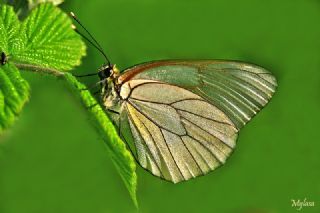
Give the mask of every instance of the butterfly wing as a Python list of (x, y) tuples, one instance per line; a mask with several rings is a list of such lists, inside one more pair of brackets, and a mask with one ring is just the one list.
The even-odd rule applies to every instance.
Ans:
[(175, 183), (205, 174), (223, 164), (230, 154), (235, 146), (238, 130), (266, 104), (271, 97), (276, 87), (275, 78), (268, 72), (262, 68), (253, 65), (236, 62), (220, 61), (161, 61), (140, 65), (130, 69), (119, 78), (123, 88), (129, 88), (130, 91), (122, 105), (119, 126), (120, 133), (129, 145), (140, 165), (155, 175)]

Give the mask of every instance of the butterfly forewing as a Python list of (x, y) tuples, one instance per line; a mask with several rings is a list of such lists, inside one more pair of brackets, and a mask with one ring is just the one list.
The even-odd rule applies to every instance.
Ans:
[(244, 63), (229, 61), (215, 61), (161, 61), (143, 64), (129, 69), (118, 79), (123, 88), (130, 89), (122, 103), (119, 126), (120, 134), (128, 144), (141, 166), (155, 175), (175, 183), (205, 174), (223, 164), (234, 149), (239, 129), (247, 123), (270, 99), (276, 89), (276, 81), (271, 73), (260, 67)]
[(271, 98), (277, 86), (276, 78), (270, 72), (263, 68), (258, 66), (242, 62), (218, 60), (202, 60), (198, 61), (159, 61), (147, 63), (130, 68), (118, 79), (122, 82), (133, 79), (137, 79), (156, 80), (181, 87), (193, 92), (202, 97), (215, 106), (226, 113), (236, 126), (239, 129), (245, 125), (252, 117), (266, 105)]

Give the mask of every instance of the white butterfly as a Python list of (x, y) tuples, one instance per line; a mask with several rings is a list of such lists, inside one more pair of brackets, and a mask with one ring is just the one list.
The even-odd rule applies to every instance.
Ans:
[(127, 144), (140, 165), (154, 175), (175, 183), (205, 174), (223, 164), (230, 155), (235, 146), (239, 130), (261, 109), (267, 104), (275, 91), (277, 85), (275, 77), (265, 69), (254, 65), (240, 62), (216, 60), (200, 60), (196, 61), (159, 61), (138, 65), (125, 70), (121, 75), (115, 66), (106, 66), (100, 70), (100, 77), (104, 83), (102, 91), (102, 101), (117, 127), (120, 135)]

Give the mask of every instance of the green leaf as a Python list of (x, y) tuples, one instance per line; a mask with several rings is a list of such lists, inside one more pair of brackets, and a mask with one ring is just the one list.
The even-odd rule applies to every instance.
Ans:
[(73, 90), (75, 94), (77, 94), (86, 108), (87, 108), (93, 123), (105, 142), (108, 151), (110, 156), (127, 188), (136, 207), (138, 206), (136, 197), (137, 177), (136, 172), (135, 174), (136, 166), (135, 161), (133, 157), (126, 147), (126, 144), (120, 139), (114, 126), (104, 111), (94, 98), (93, 98), (88, 90), (86, 90), (86, 86), (80, 83), (75, 77), (68, 73), (65, 73), (65, 78)]
[(25, 40), (25, 45), (23, 50), (12, 53), (11, 60), (19, 64), (31, 64), (35, 66), (63, 71), (71, 70), (75, 66), (81, 63), (81, 57), (85, 55), (85, 46), (78, 34), (71, 28), (72, 23), (69, 17), (59, 9), (49, 2), (44, 4), (41, 4), (33, 10), (23, 23), (21, 27), (24, 32), (22, 36)]
[(22, 78), (18, 69), (12, 64), (9, 63), (0, 67), (0, 133), (6, 128), (12, 125), (16, 117), (20, 112), (25, 103), (28, 101), (29, 95), (29, 86), (27, 82)]

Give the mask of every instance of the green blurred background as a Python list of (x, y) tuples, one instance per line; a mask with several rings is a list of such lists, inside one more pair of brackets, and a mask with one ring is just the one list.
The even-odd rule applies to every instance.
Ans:
[[(205, 176), (176, 185), (160, 180), (138, 167), (138, 196), (141, 212), (219, 212), (262, 213), (293, 212), (298, 211), (292, 205), (291, 199), (314, 201), (316, 207), (303, 207), (302, 212), (320, 212), (320, 142), (318, 138), (320, 114), (320, 1), (312, 0), (295, 1), (289, 0), (245, 0), (241, 1), (205, 0), (107, 0), (78, 1), (66, 0), (62, 7), (66, 12), (74, 11), (91, 32), (96, 36), (113, 62), (121, 69), (143, 62), (160, 59), (235, 59), (259, 64), (273, 72), (278, 79), (279, 87), (270, 104), (241, 131), (236, 150), (223, 167)], [(51, 77), (25, 73), (24, 75), (30, 82), (32, 89), (31, 98), (14, 127), (5, 133), (0, 140), (0, 213), (23, 213), (92, 212), (96, 213), (117, 212), (136, 212), (125, 187), (107, 155), (103, 142), (90, 124), (83, 108), (67, 89), (62, 81)], [(83, 61), (83, 65), (74, 70), (74, 74), (94, 72), (104, 61), (97, 51), (89, 46), (87, 56)], [(83, 81), (88, 84), (98, 81), (94, 76)]]

